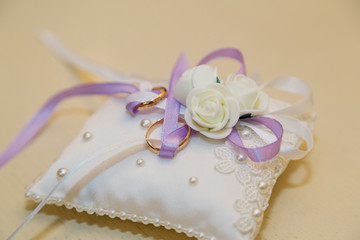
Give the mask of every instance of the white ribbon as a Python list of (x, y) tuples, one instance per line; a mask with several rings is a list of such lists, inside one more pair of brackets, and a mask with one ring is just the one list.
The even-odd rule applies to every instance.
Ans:
[(260, 88), (262, 89), (271, 88), (300, 95), (303, 97), (299, 101), (284, 108), (272, 112), (266, 113), (269, 114), (281, 115), (294, 116), (298, 116), (302, 114), (306, 113), (310, 111), (313, 105), (312, 92), (311, 88), (308, 83), (300, 79), (293, 77), (284, 77), (282, 78), (277, 78), (264, 84)]
[(95, 64), (80, 57), (73, 53), (62, 44), (57, 37), (50, 32), (44, 31), (40, 33), (40, 38), (45, 45), (50, 49), (62, 60), (67, 64), (72, 67), (79, 69), (84, 70), (108, 81), (122, 82), (127, 83), (137, 84), (141, 91), (150, 91), (152, 88), (152, 84), (148, 81), (134, 77), (124, 75), (117, 72), (113, 70), (100, 65)]

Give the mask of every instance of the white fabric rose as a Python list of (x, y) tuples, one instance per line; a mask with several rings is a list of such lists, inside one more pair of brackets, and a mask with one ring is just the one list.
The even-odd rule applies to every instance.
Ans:
[(175, 98), (184, 105), (186, 105), (185, 116), (186, 123), (193, 129), (210, 138), (216, 139), (220, 139), (224, 138), (230, 134), (234, 125), (238, 122), (240, 116), (244, 114), (260, 114), (265, 112), (268, 106), (269, 97), (259, 89), (255, 81), (250, 78), (240, 74), (237, 75), (233, 74), (229, 75), (226, 80), (219, 83), (217, 75), (217, 70), (208, 65), (200, 65), (184, 72), (175, 87), (173, 93)]
[(181, 77), (178, 81), (174, 88), (173, 92), (174, 96), (178, 101), (184, 105), (186, 105), (187, 96), (192, 89), (200, 87), (206, 88), (210, 84), (216, 83), (217, 77), (217, 70), (208, 65), (199, 65), (184, 72)]
[(231, 92), (220, 84), (213, 83), (205, 88), (195, 88), (191, 90), (187, 97), (186, 104), (187, 108), (185, 112), (185, 121), (191, 128), (210, 138), (216, 139), (220, 139), (224, 138), (230, 134), (234, 125), (238, 122), (240, 115), (240, 110), (238, 102), (232, 95)]
[(237, 99), (239, 103), (241, 110), (241, 114), (251, 113), (256, 114), (264, 113), (268, 106), (269, 98), (267, 94), (259, 89), (256, 82), (252, 79), (246, 76), (240, 74), (236, 75), (231, 73), (222, 84), (231, 91), (231, 92)]

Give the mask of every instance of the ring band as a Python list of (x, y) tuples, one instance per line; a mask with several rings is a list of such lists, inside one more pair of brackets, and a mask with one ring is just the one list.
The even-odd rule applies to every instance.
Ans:
[[(150, 141), (148, 138), (153, 131), (155, 129), (161, 125), (164, 121), (164, 118), (161, 119), (153, 123), (148, 129), (145, 136), (146, 139), (145, 140), (146, 144), (150, 151), (157, 154), (160, 150), (160, 148), (155, 147)], [(190, 139), (191, 131), (191, 129), (188, 125), (188, 131), (186, 136), (180, 143), (177, 149), (177, 151), (182, 149), (182, 148), (186, 146), (186, 145)], [(185, 120), (179, 117), (178, 120), (180, 122), (186, 124)]]
[(142, 102), (138, 104), (134, 107), (134, 111), (137, 112), (137, 111), (146, 109), (151, 107), (155, 105), (159, 102), (163, 100), (167, 95), (167, 89), (164, 87), (156, 87), (151, 90), (153, 91), (160, 91), (160, 94), (154, 98), (148, 101), (144, 102)]

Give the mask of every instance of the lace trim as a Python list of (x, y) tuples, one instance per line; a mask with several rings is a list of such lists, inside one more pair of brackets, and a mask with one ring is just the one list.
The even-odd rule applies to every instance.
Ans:
[[(94, 214), (101, 216), (106, 215), (112, 218), (118, 217), (122, 220), (130, 220), (134, 222), (139, 222), (145, 225), (150, 224), (154, 225), (156, 227), (160, 227), (160, 226), (164, 227), (169, 230), (172, 229), (179, 233), (183, 233), (190, 237), (194, 237), (200, 240), (216, 240), (215, 237), (206, 236), (204, 233), (196, 231), (191, 228), (181, 226), (183, 225), (171, 223), (170, 221), (162, 220), (158, 218), (153, 218), (145, 216), (138, 215), (134, 213), (127, 213), (124, 211), (119, 211), (101, 208), (83, 206), (81, 205), (66, 201), (61, 198), (51, 197), (47, 203), (48, 205), (64, 206), (68, 209), (74, 209), (78, 212), (86, 212), (90, 215), (96, 213)], [(41, 202), (43, 198), (35, 193), (26, 192), (25, 197), (32, 200), (36, 202)]]
[[(252, 161), (240, 152), (238, 148), (234, 147), (230, 142), (226, 142), (223, 146), (220, 146), (215, 149), (215, 154), (220, 160), (216, 163), (215, 168), (217, 171), (223, 174), (234, 174), (236, 179), (242, 186), (244, 198), (236, 199), (234, 203), (234, 208), (240, 215), (239, 219), (233, 224), (240, 232), (249, 234), (253, 239), (259, 231), (263, 218), (263, 214), (269, 205), (269, 201), (273, 187), (276, 182), (276, 180), (286, 168), (289, 161), (278, 155), (273, 159), (263, 163), (256, 163)], [(258, 147), (264, 145), (265, 143), (250, 127), (238, 124), (237, 129), (243, 136), (245, 132), (248, 137), (244, 139), (244, 144), (250, 147)], [(296, 135), (287, 131), (284, 135), (283, 141), (284, 141), (295, 146), (299, 145), (300, 138)]]

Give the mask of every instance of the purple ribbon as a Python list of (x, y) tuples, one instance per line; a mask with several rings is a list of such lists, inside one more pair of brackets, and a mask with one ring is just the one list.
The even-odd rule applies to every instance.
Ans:
[(221, 48), (210, 53), (200, 60), (198, 64), (197, 65), (207, 64), (208, 63), (216, 59), (221, 58), (231, 58), (241, 63), (241, 65), (238, 71), (237, 70), (237, 74), (241, 74), (246, 75), (246, 71), (245, 66), (243, 54), (237, 49), (235, 48)]
[(275, 157), (279, 153), (280, 149), (283, 132), (283, 128), (281, 124), (276, 120), (271, 118), (265, 117), (251, 117), (253, 118), (242, 119), (239, 121), (253, 121), (264, 125), (273, 132), (277, 139), (275, 142), (266, 145), (261, 147), (253, 148), (249, 148), (245, 147), (242, 140), (240, 135), (235, 126), (230, 134), (227, 138), (229, 141), (241, 149), (242, 149), (243, 153), (247, 155), (252, 161), (259, 162), (263, 162), (271, 159)]
[(173, 69), (169, 83), (169, 87), (165, 112), (161, 138), (162, 138), (162, 145), (160, 149), (159, 156), (164, 157), (168, 157), (173, 158), (181, 141), (186, 137), (187, 130), (183, 127), (178, 130), (178, 120), (181, 103), (176, 100), (173, 96), (173, 89), (176, 83), (183, 73), (183, 72), (189, 68), (189, 63), (185, 55), (186, 54), (181, 54), (176, 63)]
[(82, 85), (72, 88), (65, 90), (57, 94), (47, 101), (43, 106), (24, 127), (14, 140), (10, 144), (4, 151), (0, 156), (0, 168), (27, 146), (39, 132), (50, 118), (53, 112), (56, 107), (61, 101), (70, 97), (84, 95), (110, 95), (120, 93), (128, 93), (130, 94), (139, 91), (137, 87), (131, 84), (121, 83), (97, 83), (93, 84), (88, 84)]
[(142, 102), (136, 101), (132, 102), (129, 102), (126, 106), (126, 108), (130, 113), (134, 115), (138, 113), (140, 111), (134, 107), (138, 106), (137, 105), (141, 103)]
[[(134, 102), (130, 102), (126, 105), (126, 109), (133, 115), (136, 115), (139, 111), (139, 109), (138, 108), (134, 108), (139, 104), (143, 102), (137, 101), (132, 101)], [(156, 90), (152, 90), (154, 91), (150, 91), (154, 93), (159, 94), (162, 92), (157, 90)]]

